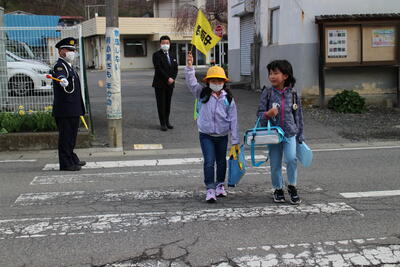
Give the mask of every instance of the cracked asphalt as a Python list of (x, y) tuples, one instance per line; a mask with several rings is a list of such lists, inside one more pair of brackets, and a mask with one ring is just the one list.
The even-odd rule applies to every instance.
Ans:
[[(400, 230), (399, 196), (389, 196), (362, 198), (345, 198), (339, 193), (399, 189), (399, 147), (339, 150), (329, 150), (325, 148), (315, 150), (313, 166), (307, 169), (299, 167), (299, 192), (303, 201), (300, 206), (273, 204), (271, 197), (271, 186), (268, 167), (248, 168), (248, 174), (236, 188), (229, 188), (229, 197), (218, 200), (216, 204), (205, 203), (201, 174), (201, 164), (163, 166), (121, 167), (102, 169), (85, 169), (78, 173), (41, 170), (48, 163), (54, 163), (54, 159), (31, 154), (22, 155), (10, 153), (0, 155), (0, 161), (6, 158), (18, 160), (36, 157), (36, 162), (14, 162), (0, 165), (1, 180), (0, 195), (0, 266), (220, 266), (382, 266), (396, 266), (400, 264), (399, 246)], [(154, 155), (108, 156), (82, 158), (90, 162), (96, 161), (99, 166), (104, 161), (134, 160), (176, 158), (182, 154)]]

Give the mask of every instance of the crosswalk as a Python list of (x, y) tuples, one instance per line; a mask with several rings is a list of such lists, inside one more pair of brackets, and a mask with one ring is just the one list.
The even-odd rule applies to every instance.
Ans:
[[(121, 172), (113, 172), (103, 173), (103, 172), (88, 174), (74, 174), (52, 175), (45, 175), (35, 176), (30, 185), (43, 185), (56, 184), (79, 183), (90, 183), (116, 179), (133, 179), (136, 177), (181, 177), (183, 176), (189, 178), (199, 178), (203, 176), (203, 169), (195, 168), (191, 168), (189, 169), (156, 170), (137, 171)], [(269, 166), (263, 168), (255, 168), (246, 172), (246, 175), (264, 175), (269, 173)], [(285, 174), (286, 170), (284, 167), (283, 171)]]
[[(262, 219), (307, 218), (311, 216), (325, 218), (355, 217), (361, 220), (364, 215), (346, 200), (369, 194), (337, 193), (336, 197), (322, 201), (316, 198), (298, 206), (288, 205), (276, 205), (269, 201), (239, 202), (248, 199), (250, 193), (259, 196), (267, 195), (265, 185), (251, 188), (247, 185), (240, 185), (236, 188), (230, 189), (228, 199), (239, 200), (229, 202), (225, 201), (223, 205), (208, 205), (203, 202), (204, 190), (201, 186), (203, 174), (201, 158), (189, 158), (177, 159), (161, 159), (89, 162), (80, 173), (51, 172), (58, 169), (58, 164), (45, 164), (40, 174), (32, 176), (26, 190), (18, 195), (9, 208), (60, 207), (64, 205), (86, 205), (101, 203), (106, 206), (110, 203), (139, 203), (145, 205), (151, 202), (152, 210), (143, 211), (132, 206), (133, 212), (93, 212), (86, 214), (51, 216), (32, 216), (20, 218), (1, 218), (0, 223), (0, 240), (41, 239), (66, 236), (70, 237), (79, 236), (130, 233), (145, 231), (154, 227), (165, 227), (217, 222), (234, 223), (255, 219)], [(254, 246), (232, 248), (229, 256), (212, 265), (218, 267), (241, 266), (338, 266), (400, 264), (400, 239), (392, 236), (282, 244), (261, 244), (255, 241)], [(111, 263), (107, 266), (190, 266), (181, 260), (171, 260), (151, 257), (143, 258)], [(263, 179), (264, 183), (270, 172), (269, 165), (258, 168), (249, 168), (245, 179)], [(162, 181), (172, 179), (174, 184), (157, 188), (145, 185), (143, 181), (154, 179)], [(316, 185), (307, 191), (314, 195), (324, 190)], [(137, 184), (137, 188), (122, 188), (125, 182)], [(158, 208), (159, 203), (171, 201), (168, 207)], [(184, 208), (180, 203), (193, 203)], [(177, 186), (181, 181), (186, 186)]]

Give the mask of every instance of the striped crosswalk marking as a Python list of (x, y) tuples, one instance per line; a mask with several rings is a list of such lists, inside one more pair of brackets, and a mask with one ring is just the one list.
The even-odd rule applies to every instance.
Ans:
[(118, 192), (111, 190), (104, 190), (106, 191), (94, 192), (77, 191), (61, 192), (52, 192), (30, 193), (21, 194), (16, 200), (14, 204), (22, 206), (38, 205), (47, 204), (51, 204), (66, 200), (70, 203), (74, 200), (80, 200), (89, 203), (100, 201), (106, 201), (110, 202), (115, 201), (144, 200), (167, 199), (175, 199), (192, 197), (196, 195), (200, 196), (200, 192), (180, 190), (146, 190), (140, 191)]
[(254, 247), (238, 248), (242, 255), (231, 259), (236, 265), (220, 265), (225, 267), (234, 266), (336, 266), (340, 267), (345, 266), (380, 266), (384, 264), (397, 264), (395, 266), (400, 263), (400, 239), (396, 237), (381, 237), (379, 238), (370, 238), (320, 242), (279, 245), (267, 245)]
[[(197, 164), (203, 163), (203, 158), (199, 157), (200, 158), (183, 158), (161, 159), (138, 160), (116, 161), (110, 161), (88, 162), (82, 169), (88, 169), (111, 168), (134, 167), (159, 166), (184, 165)], [(43, 169), (43, 170), (47, 171), (52, 170), (59, 170), (59, 164), (46, 164)], [(259, 160), (262, 159), (266, 159), (266, 157), (261, 155), (256, 155), (255, 159)], [(251, 157), (246, 157), (247, 161)]]
[(0, 239), (25, 238), (30, 238), (51, 236), (58, 235), (78, 235), (91, 233), (95, 234), (100, 233), (114, 233), (136, 231), (141, 228), (153, 225), (165, 225), (179, 223), (186, 223), (206, 221), (218, 221), (237, 220), (245, 218), (251, 218), (267, 216), (280, 216), (298, 214), (308, 215), (311, 214), (335, 214), (343, 212), (356, 212), (353, 208), (345, 203), (326, 203), (296, 206), (290, 205), (270, 205), (257, 207), (209, 209), (204, 209), (189, 211), (151, 212), (120, 214), (90, 215), (70, 217), (72, 216), (49, 218), (38, 218), (12, 219), (0, 220)]
[(0, 160), (0, 163), (20, 163), (31, 162), (35, 162), (38, 160), (34, 159), (21, 159), (17, 160)]
[[(203, 169), (196, 169), (193, 168), (189, 169), (173, 170), (139, 171), (121, 172), (101, 173), (97, 173), (87, 174), (83, 173), (75, 174), (47, 175), (35, 176), (33, 180), (30, 184), (33, 185), (66, 184), (69, 183), (91, 183), (99, 181), (121, 179), (130, 179), (138, 177), (149, 177), (180, 176), (188, 178), (197, 178), (203, 176)], [(270, 174), (270, 166), (266, 166), (262, 168), (255, 168), (249, 169), (246, 173), (246, 175), (255, 175)], [(286, 168), (283, 168), (283, 172), (286, 172)]]
[(396, 196), (400, 196), (400, 190), (386, 190), (382, 191), (376, 191), (358, 192), (353, 192), (343, 193), (339, 194), (341, 195), (345, 198), (355, 198), (374, 197), (379, 197)]
[[(108, 190), (92, 192), (82, 191), (52, 192), (25, 193), (18, 196), (14, 203), (14, 206), (52, 205), (53, 204), (62, 204), (66, 202), (70, 204), (76, 202), (83, 203), (106, 202), (111, 202), (122, 201), (122, 202), (138, 200), (178, 199), (198, 197), (203, 198), (205, 194), (205, 190), (191, 190), (193, 191), (175, 189), (173, 190), (153, 190), (131, 191), (124, 191)], [(228, 196), (247, 196), (250, 190), (234, 188), (235, 189), (227, 188)], [(253, 194), (257, 193), (266, 194), (266, 189), (263, 187), (252, 188), (251, 193)]]

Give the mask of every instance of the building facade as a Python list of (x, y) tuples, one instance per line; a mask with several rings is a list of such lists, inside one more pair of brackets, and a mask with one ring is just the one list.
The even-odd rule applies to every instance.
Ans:
[[(268, 85), (268, 79), (266, 65), (271, 61), (277, 59), (286, 59), (291, 62), (294, 68), (294, 74), (297, 80), (296, 86), (304, 97), (317, 100), (319, 95), (319, 37), (318, 26), (315, 20), (315, 16), (329, 15), (373, 14), (380, 13), (400, 13), (400, 2), (396, 0), (383, 0), (379, 1), (371, 0), (281, 0), (233, 0), (228, 2), (228, 16), (229, 24), (228, 28), (229, 42), (229, 68), (230, 78), (234, 81), (250, 81), (253, 89), (259, 89), (264, 85)], [(376, 95), (388, 95), (385, 97), (395, 97), (397, 82), (397, 69), (370, 67), (366, 68), (336, 69), (326, 70), (325, 90), (326, 96), (331, 96), (344, 89), (354, 89), (366, 97), (367, 101), (374, 102)]]
[[(156, 0), (154, 3), (154, 17), (119, 17), (119, 28), (121, 36), (121, 69), (136, 69), (153, 68), (152, 57), (153, 53), (159, 49), (159, 38), (163, 35), (168, 35), (172, 42), (170, 51), (176, 55), (179, 67), (186, 65), (186, 59), (187, 53), (191, 47), (192, 32), (183, 33), (175, 31), (175, 19), (178, 8), (186, 4), (201, 6), (205, 5), (205, 0)], [(86, 67), (96, 69), (105, 69), (105, 43), (106, 17), (95, 17), (82, 23), (82, 32), (85, 39), (86, 55)], [(198, 66), (203, 66), (210, 63), (210, 60), (214, 60), (218, 64), (227, 63), (227, 55), (228, 45), (227, 41), (221, 41), (210, 53), (209, 58), (193, 48), (194, 60), (194, 64)]]

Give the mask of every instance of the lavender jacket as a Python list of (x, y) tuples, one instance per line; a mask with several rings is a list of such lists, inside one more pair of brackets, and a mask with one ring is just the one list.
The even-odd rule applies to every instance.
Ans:
[[(260, 99), (259, 107), (257, 113), (257, 117), (261, 117), (261, 126), (266, 126), (268, 119), (270, 120), (272, 126), (280, 126), (283, 130), (285, 132), (285, 136), (288, 137), (296, 136), (297, 142), (304, 142), (303, 127), (303, 116), (301, 103), (300, 96), (297, 97), (297, 103), (296, 103), (298, 107), (297, 111), (292, 112), (292, 88), (286, 88), (282, 91), (270, 87), (263, 90)], [(272, 108), (273, 103), (276, 103), (280, 105), (278, 109), (278, 114), (275, 118), (267, 118), (264, 116), (264, 112)], [(268, 92), (272, 92), (270, 93), (271, 98), (268, 102)], [(293, 113), (296, 115), (296, 121), (293, 115)]]
[[(197, 120), (198, 131), (205, 134), (222, 136), (231, 134), (231, 144), (235, 145), (240, 143), (238, 133), (237, 110), (234, 99), (233, 98), (229, 106), (226, 105), (226, 97), (227, 93), (223, 89), (222, 94), (219, 98), (212, 96), (207, 102), (202, 104), (199, 113)], [(187, 87), (196, 98), (200, 101), (200, 94), (203, 88), (198, 82), (195, 76), (195, 72), (194, 67), (189, 67), (185, 66), (185, 78)]]

